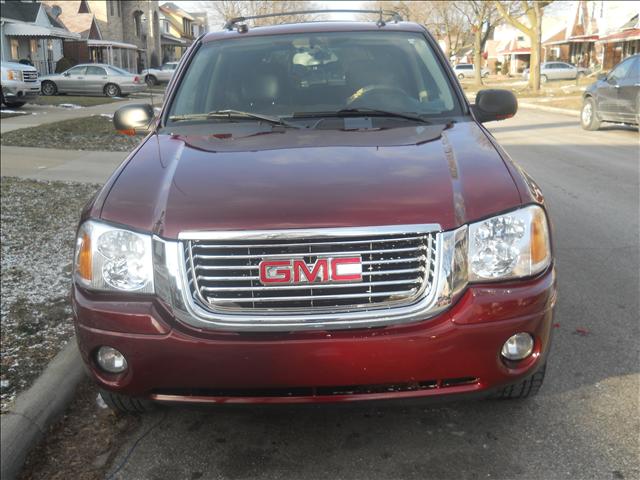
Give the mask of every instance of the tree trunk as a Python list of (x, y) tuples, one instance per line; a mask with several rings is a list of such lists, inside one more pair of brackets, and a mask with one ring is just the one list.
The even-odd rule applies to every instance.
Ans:
[(531, 42), (530, 69), (530, 88), (535, 92), (540, 92), (541, 76), (540, 68), (541, 64), (541, 28), (542, 12), (536, 7), (536, 12), (534, 24), (532, 26), (533, 34), (531, 38), (530, 36)]
[(474, 27), (474, 65), (474, 85), (482, 85), (481, 70), (481, 54), (482, 56), (481, 47), (482, 33), (480, 27)]

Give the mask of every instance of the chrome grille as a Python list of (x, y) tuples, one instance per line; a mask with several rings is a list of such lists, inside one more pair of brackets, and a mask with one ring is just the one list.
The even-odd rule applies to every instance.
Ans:
[(38, 72), (36, 71), (22, 71), (23, 78), (24, 82), (36, 82), (38, 78)]
[[(429, 293), (433, 285), (436, 260), (436, 234), (432, 232), (404, 232), (391, 234), (387, 233), (353, 236), (334, 236), (276, 239), (242, 239), (204, 240), (192, 239), (182, 242), (190, 291), (194, 301), (207, 310), (214, 312), (226, 311), (263, 313), (305, 311), (346, 311), (365, 308), (385, 308), (410, 304)], [(259, 279), (259, 263), (264, 259), (303, 259), (308, 265), (320, 258), (355, 255), (361, 256), (363, 273), (361, 282), (292, 284), (268, 286), (262, 285)]]

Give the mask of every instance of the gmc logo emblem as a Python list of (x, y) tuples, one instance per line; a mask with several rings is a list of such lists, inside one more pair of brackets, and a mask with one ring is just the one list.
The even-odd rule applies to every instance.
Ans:
[(260, 274), (259, 278), (262, 285), (288, 284), (325, 283), (348, 282), (362, 282), (362, 261), (360, 255), (352, 257), (319, 258), (312, 264), (307, 264), (303, 259), (273, 260), (264, 260), (260, 262), (259, 267)]

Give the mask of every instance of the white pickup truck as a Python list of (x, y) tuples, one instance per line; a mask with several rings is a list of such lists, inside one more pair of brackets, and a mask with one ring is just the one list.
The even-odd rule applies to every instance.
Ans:
[(16, 62), (1, 62), (1, 103), (10, 108), (20, 108), (30, 99), (40, 94), (41, 84), (39, 79), (38, 72), (33, 66), (21, 64)]

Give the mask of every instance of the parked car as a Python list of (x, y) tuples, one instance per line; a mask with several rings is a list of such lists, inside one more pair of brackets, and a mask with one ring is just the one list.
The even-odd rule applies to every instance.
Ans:
[(72, 301), (78, 342), (83, 359), (111, 409), (142, 411), (157, 403), (296, 403), (471, 395), (518, 399), (535, 394), (543, 383), (557, 289), (547, 209), (539, 188), (508, 156), (480, 123), (513, 117), (518, 101), (510, 90), (483, 90), (470, 106), (454, 72), (433, 36), (422, 25), (406, 22), (315, 22), (250, 28), (245, 25), (200, 37), (185, 55), (185, 69), (174, 78), (158, 116), (149, 104), (123, 106), (113, 115), (117, 131), (147, 135), (83, 211), (77, 234)]
[(157, 68), (153, 68), (142, 70), (141, 74), (149, 86), (153, 86), (159, 83), (166, 83), (170, 81), (173, 74), (177, 68), (178, 62), (168, 62)]
[[(454, 71), (459, 79), (461, 80), (465, 78), (474, 78), (475, 74), (475, 69), (473, 64), (458, 64), (454, 66)], [(487, 78), (490, 72), (485, 68), (481, 68), (481, 78)]]
[(600, 75), (597, 81), (590, 85), (583, 94), (583, 106), (581, 112), (581, 125), (586, 130), (598, 130), (603, 122), (614, 122), (635, 125), (640, 125), (640, 55), (634, 55), (625, 59), (613, 68), (610, 73)]
[(41, 78), (43, 95), (54, 95), (62, 93), (67, 93), (105, 95), (111, 97), (125, 96), (129, 94), (145, 90), (146, 86), (140, 76), (114, 66), (106, 64), (91, 63), (93, 64), (79, 64), (59, 74), (46, 75)]
[[(562, 62), (546, 62), (541, 64), (540, 80), (543, 84), (550, 80), (560, 80), (575, 79), (589, 74), (590, 70), (582, 67), (577, 67), (568, 63)], [(523, 72), (523, 77), (526, 81), (529, 79), (530, 69), (526, 68)]]
[(20, 108), (31, 98), (38, 96), (40, 92), (40, 81), (37, 70), (34, 67), (15, 62), (1, 62), (1, 103), (10, 108)]

